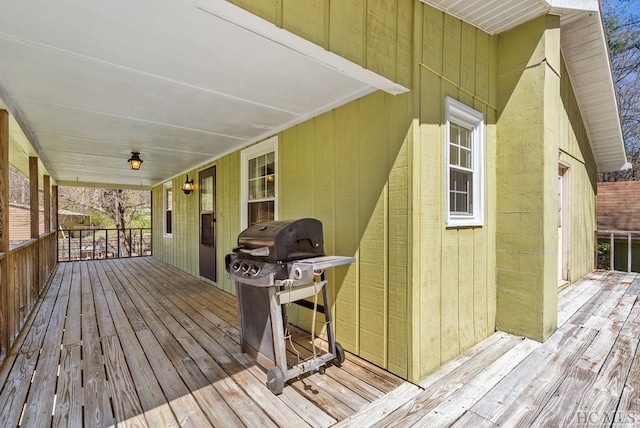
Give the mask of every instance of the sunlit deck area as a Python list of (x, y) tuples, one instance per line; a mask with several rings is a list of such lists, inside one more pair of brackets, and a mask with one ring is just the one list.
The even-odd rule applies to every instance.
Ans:
[[(46, 293), (0, 371), (0, 426), (191, 426), (269, 426), (296, 427), (355, 426), (610, 426), (612, 422), (640, 421), (638, 340), (640, 336), (640, 281), (634, 273), (596, 272), (561, 292), (559, 303), (559, 330), (543, 344), (498, 332), (414, 385), (349, 354), (344, 364), (291, 382), (278, 397), (265, 387), (266, 374), (239, 350), (235, 298), (154, 258), (144, 258), (60, 263)], [(310, 341), (300, 330), (293, 343), (304, 356), (311, 354)]]

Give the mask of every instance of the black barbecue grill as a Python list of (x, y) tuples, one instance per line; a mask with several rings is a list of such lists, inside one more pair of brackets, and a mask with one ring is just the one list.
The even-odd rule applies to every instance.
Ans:
[[(327, 282), (324, 276), (324, 270), (355, 262), (355, 257), (324, 256), (322, 223), (316, 219), (305, 218), (296, 220), (263, 222), (252, 226), (240, 233), (234, 253), (226, 255), (226, 270), (235, 280), (242, 351), (251, 354), (262, 367), (267, 368), (267, 385), (273, 393), (280, 394), (286, 381), (307, 372), (318, 370), (330, 361), (339, 366), (344, 360), (344, 350), (335, 340)], [(328, 352), (289, 368), (286, 359), (285, 332), (286, 304), (297, 303), (324, 313), (328, 338)], [(304, 299), (318, 294), (323, 293), (324, 305), (308, 305)]]

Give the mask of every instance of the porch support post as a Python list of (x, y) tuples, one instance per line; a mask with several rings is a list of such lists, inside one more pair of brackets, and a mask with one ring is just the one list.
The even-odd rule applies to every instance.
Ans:
[(51, 232), (51, 198), (50, 175), (44, 175), (43, 178), (44, 205), (44, 232), (47, 233)]
[(53, 212), (51, 228), (53, 232), (58, 230), (58, 186), (53, 184), (52, 189), (52, 210)]
[(38, 180), (38, 161), (37, 157), (29, 157), (29, 169), (30, 191), (30, 227), (31, 233), (30, 235), (31, 239), (37, 239), (39, 236), (39, 203)]
[(8, 332), (8, 279), (7, 259), (9, 250), (9, 178), (8, 174), (9, 168), (9, 158), (8, 154), (9, 140), (9, 115), (7, 111), (0, 109), (0, 355), (6, 355), (8, 348), (9, 339)]

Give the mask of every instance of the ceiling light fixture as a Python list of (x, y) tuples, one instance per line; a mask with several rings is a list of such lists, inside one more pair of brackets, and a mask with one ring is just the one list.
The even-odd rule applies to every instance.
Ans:
[(189, 180), (189, 178), (187, 174), (186, 180), (182, 187), (182, 191), (187, 195), (191, 193), (194, 189), (194, 180)]
[(131, 152), (131, 158), (127, 160), (129, 164), (132, 170), (139, 170), (143, 161), (139, 156), (140, 152)]

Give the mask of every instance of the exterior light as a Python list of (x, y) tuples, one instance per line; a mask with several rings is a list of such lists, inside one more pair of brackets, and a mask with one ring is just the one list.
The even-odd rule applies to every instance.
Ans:
[(182, 191), (187, 195), (191, 193), (194, 189), (194, 180), (189, 180), (189, 178), (187, 174), (186, 180), (182, 187)]
[(127, 160), (129, 164), (132, 170), (139, 170), (143, 161), (139, 156), (140, 152), (131, 152), (131, 158)]

